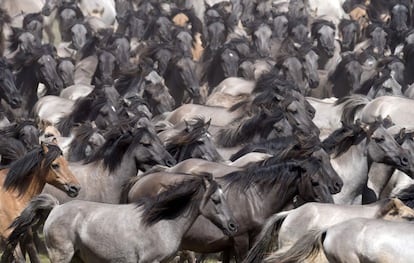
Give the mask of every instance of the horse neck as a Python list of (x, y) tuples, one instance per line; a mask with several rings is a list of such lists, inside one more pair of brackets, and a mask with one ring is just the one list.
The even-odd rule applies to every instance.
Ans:
[(323, 50), (319, 50), (322, 48), (318, 48), (317, 51), (318, 57), (319, 55), (318, 62), (318, 69), (325, 69), (325, 68), (327, 64), (330, 59), (325, 53)]
[(258, 189), (257, 186), (252, 185), (245, 191), (237, 188), (233, 188), (224, 187), (228, 203), (235, 217), (237, 222), (245, 222), (239, 226), (238, 233), (243, 233), (262, 227), (268, 217), (276, 213), (281, 211), (286, 205), (293, 201), (293, 199), (298, 192), (297, 184), (299, 179), (299, 175), (297, 180), (292, 180), (291, 185), (267, 185), (265, 189)]
[(195, 204), (189, 204), (188, 208), (177, 218), (174, 220), (162, 220), (161, 223), (164, 224), (164, 223), (168, 224), (171, 230), (172, 230), (174, 234), (169, 237), (170, 243), (174, 235), (178, 239), (177, 240), (176, 244), (179, 245), (184, 235), (190, 228), (196, 220), (201, 214), (200, 209), (200, 205), (202, 197), (204, 193), (204, 191), (199, 191), (198, 196), (199, 194), (199, 198), (195, 197), (193, 202), (198, 202)]
[(139, 169), (137, 166), (134, 156), (127, 153), (125, 153), (123, 157), (119, 166), (112, 172), (110, 176), (112, 176), (116, 177), (119, 182), (123, 183), (127, 181), (132, 177), (136, 176), (139, 171)]
[(37, 92), (38, 84), (40, 82), (36, 76), (35, 71), (33, 66), (29, 66), (24, 68), (16, 75), (16, 85), (21, 94), (23, 98), (22, 102), (22, 106), (21, 108), (27, 111), (31, 111), (38, 99)]

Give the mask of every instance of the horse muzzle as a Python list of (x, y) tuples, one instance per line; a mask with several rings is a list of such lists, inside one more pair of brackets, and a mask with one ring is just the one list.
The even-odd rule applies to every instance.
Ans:
[(73, 198), (77, 196), (78, 196), (79, 192), (81, 188), (80, 186), (76, 185), (65, 185), (65, 190), (68, 196)]

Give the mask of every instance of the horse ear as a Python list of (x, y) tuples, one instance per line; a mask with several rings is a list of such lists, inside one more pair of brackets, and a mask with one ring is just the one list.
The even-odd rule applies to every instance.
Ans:
[(203, 183), (205, 187), (205, 189), (208, 189), (210, 186), (213, 180), (213, 175), (211, 173), (205, 172), (203, 174), (202, 172)]
[(359, 122), (359, 126), (363, 129), (365, 133), (368, 133), (370, 130), (370, 125), (365, 123)]
[(42, 141), (41, 143), (42, 151), (45, 155), (49, 150), (48, 147), (48, 143)]
[(405, 127), (401, 129), (398, 136), (399, 136), (400, 139), (404, 138), (406, 134), (406, 128)]
[(405, 206), (405, 205), (400, 199), (396, 198), (392, 198), (394, 205), (397, 209), (401, 209), (400, 208)]

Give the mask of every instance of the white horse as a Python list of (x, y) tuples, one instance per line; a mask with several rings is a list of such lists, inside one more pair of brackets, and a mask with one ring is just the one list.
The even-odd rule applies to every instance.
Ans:
[(351, 220), (335, 225), (325, 230), (312, 232), (304, 237), (285, 253), (277, 253), (267, 258), (265, 262), (332, 262), (385, 263), (389, 262), (398, 263), (411, 263), (414, 256), (414, 224), (407, 222), (394, 222), (378, 219), (355, 218)]
[(289, 250), (294, 244), (313, 231), (320, 231), (354, 218), (383, 219), (393, 221), (405, 221), (412, 220), (414, 216), (414, 210), (405, 205), (397, 198), (391, 199), (385, 199), (369, 205), (349, 205), (327, 204), (317, 203), (311, 202), (292, 210), (278, 213), (268, 219), (259, 236), (255, 244), (251, 250), (246, 261), (251, 263), (255, 258), (255, 262), (259, 261), (260, 254), (257, 254), (259, 248), (267, 245), (269, 235), (274, 235), (275, 226), (280, 226), (277, 236), (277, 253), (280, 254)]

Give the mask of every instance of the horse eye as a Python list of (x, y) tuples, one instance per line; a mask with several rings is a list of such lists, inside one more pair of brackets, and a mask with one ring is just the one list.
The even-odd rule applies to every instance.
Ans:
[(51, 165), (52, 168), (56, 170), (60, 168), (59, 164), (55, 164), (55, 163)]
[(319, 186), (319, 182), (317, 181), (312, 181), (312, 186), (314, 187)]
[(382, 137), (373, 137), (374, 141), (378, 143), (383, 142), (385, 139)]
[(212, 199), (212, 202), (216, 205), (221, 203), (221, 201), (219, 197), (217, 196), (212, 196), (211, 201)]

